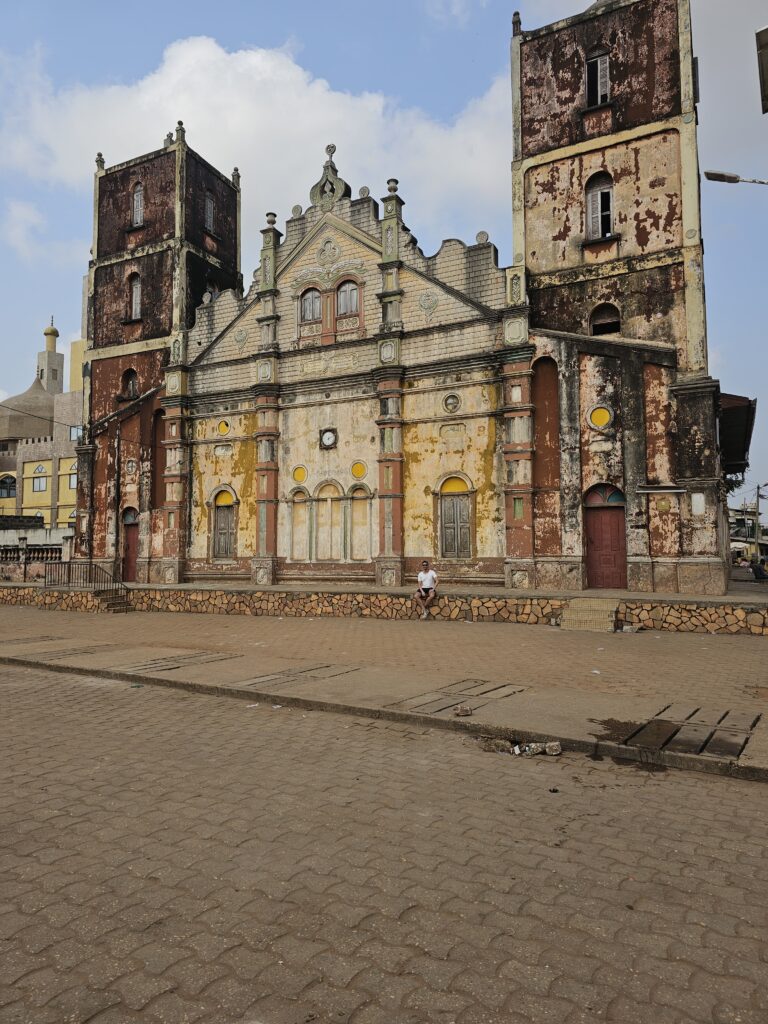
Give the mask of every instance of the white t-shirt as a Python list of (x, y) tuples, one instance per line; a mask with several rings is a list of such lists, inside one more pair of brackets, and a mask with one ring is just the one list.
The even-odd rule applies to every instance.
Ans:
[(425, 572), (423, 571), (419, 572), (418, 577), (418, 584), (420, 589), (425, 588), (433, 589), (436, 587), (437, 579), (436, 573), (430, 569)]

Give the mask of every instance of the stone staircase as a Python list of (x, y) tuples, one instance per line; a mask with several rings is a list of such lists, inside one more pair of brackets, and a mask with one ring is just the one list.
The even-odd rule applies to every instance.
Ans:
[(561, 629), (600, 632), (615, 632), (618, 607), (618, 601), (614, 599), (598, 598), (572, 598), (561, 619)]
[(109, 613), (123, 613), (132, 612), (135, 610), (128, 599), (127, 594), (115, 592), (95, 592), (95, 596), (100, 606), (100, 610)]

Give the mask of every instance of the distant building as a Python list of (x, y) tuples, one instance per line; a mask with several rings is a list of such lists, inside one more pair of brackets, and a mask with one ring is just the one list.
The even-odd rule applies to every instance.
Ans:
[(31, 547), (47, 551), (46, 560), (59, 560), (63, 546), (74, 536), (76, 511), (77, 458), (75, 448), (80, 439), (82, 416), (81, 364), (78, 360), (76, 346), (72, 350), (70, 380), (80, 385), (77, 390), (64, 392), (64, 355), (57, 351), (58, 331), (52, 324), (44, 330), (45, 346), (38, 354), (36, 378), (27, 390), (0, 403), (0, 562), (16, 561), (19, 546), (17, 535), (25, 537)]
[(513, 264), (503, 269), (485, 231), (471, 244), (448, 238), (433, 256), (425, 255), (403, 217), (404, 198), (394, 177), (379, 202), (363, 186), (355, 199), (329, 148), (307, 210), (296, 205), (282, 232), (267, 213), (259, 265), (245, 295), (240, 286), (239, 173), (226, 178), (188, 148), (182, 127), (162, 149), (108, 169), (97, 158), (95, 248), (90, 270), (85, 442), (79, 449), (78, 551), (132, 580), (169, 582), (206, 578), (250, 578), (258, 585), (290, 580), (362, 581), (387, 586), (413, 578), (424, 556), (434, 561), (442, 579), (529, 588), (723, 593), (729, 560), (724, 492), (747, 465), (749, 401), (724, 402), (708, 369), (699, 194), (695, 71), (688, 0), (599, 0), (584, 12), (546, 27), (524, 31), (517, 14), (513, 22)]
[(741, 556), (750, 559), (756, 557), (768, 557), (768, 528), (761, 522), (759, 528), (759, 535), (756, 534), (757, 522), (757, 506), (755, 502), (742, 504), (742, 506), (730, 506), (728, 510), (729, 524), (730, 546), (732, 557)]

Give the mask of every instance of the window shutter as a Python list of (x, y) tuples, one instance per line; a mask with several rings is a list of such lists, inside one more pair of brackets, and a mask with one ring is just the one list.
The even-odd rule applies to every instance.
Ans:
[(768, 27), (757, 33), (758, 65), (762, 100), (762, 109), (764, 114), (768, 114)]
[(593, 189), (587, 193), (587, 223), (586, 228), (588, 239), (600, 238), (600, 194), (599, 190)]
[(606, 53), (598, 58), (599, 97), (599, 103), (608, 102), (610, 95), (609, 56)]

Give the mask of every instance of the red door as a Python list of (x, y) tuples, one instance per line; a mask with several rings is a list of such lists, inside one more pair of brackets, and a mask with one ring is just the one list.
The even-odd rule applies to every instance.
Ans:
[(625, 511), (623, 507), (606, 507), (585, 507), (585, 525), (587, 544), (587, 583), (589, 588), (604, 589), (627, 589), (626, 535), (625, 530)]
[(136, 568), (138, 549), (138, 523), (124, 523), (124, 543), (122, 569), (122, 578), (124, 582), (136, 582)]

